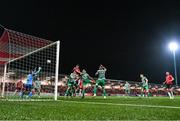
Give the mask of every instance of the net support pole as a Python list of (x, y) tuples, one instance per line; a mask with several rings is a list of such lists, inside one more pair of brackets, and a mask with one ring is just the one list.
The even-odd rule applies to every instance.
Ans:
[(57, 48), (56, 53), (56, 62), (55, 75), (55, 91), (54, 100), (56, 101), (57, 100), (58, 92), (58, 83), (59, 69), (59, 62), (60, 48), (60, 41), (57, 41), (57, 46), (56, 50)]
[(3, 80), (2, 85), (2, 92), (1, 96), (4, 97), (5, 87), (6, 76), (7, 68), (7, 64), (5, 64), (4, 69), (4, 73), (3, 78), (2, 82)]

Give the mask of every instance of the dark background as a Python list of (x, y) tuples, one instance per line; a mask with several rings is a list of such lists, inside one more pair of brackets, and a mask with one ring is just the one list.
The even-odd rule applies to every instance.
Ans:
[[(100, 63), (107, 67), (107, 78), (128, 80), (139, 81), (139, 74), (144, 73), (149, 78), (150, 82), (160, 83), (164, 80), (166, 70), (174, 73), (172, 53), (168, 50), (168, 43), (173, 39), (180, 40), (180, 1), (175, 1), (171, 0), (167, 1), (163, 0), (129, 0), (116, 2), (104, 1), (85, 1), (87, 0), (79, 1), (75, 0), (71, 1), (65, 0), (64, 1), (58, 0), (5, 0), (0, 2), (1, 5), (0, 10), (0, 23), (6, 27), (14, 30), (55, 41), (57, 40), (61, 40), (60, 73), (69, 74), (75, 64), (80, 64), (81, 68), (85, 68), (93, 77)], [(177, 56), (177, 67), (179, 79), (180, 79), (179, 73), (180, 69), (180, 59), (179, 57), (180, 53), (178, 49)]]

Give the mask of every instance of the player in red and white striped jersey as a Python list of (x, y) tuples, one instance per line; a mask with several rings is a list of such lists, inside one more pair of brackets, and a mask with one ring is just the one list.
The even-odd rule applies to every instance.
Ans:
[(165, 84), (165, 87), (168, 94), (170, 98), (170, 99), (174, 99), (173, 90), (172, 92), (172, 87), (174, 79), (174, 77), (168, 72), (166, 72), (166, 79), (163, 84)]

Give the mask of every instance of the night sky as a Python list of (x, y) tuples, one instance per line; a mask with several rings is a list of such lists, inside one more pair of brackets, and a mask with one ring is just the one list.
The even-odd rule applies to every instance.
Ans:
[[(150, 82), (160, 83), (164, 80), (166, 70), (174, 73), (172, 53), (168, 50), (168, 43), (173, 39), (180, 41), (180, 1), (167, 0), (128, 0), (120, 2), (100, 1), (89, 1), (85, 0), (81, 1), (73, 0), (74, 1), (63, 0), (65, 1), (57, 0), (13, 0), (5, 0), (1, 2), (0, 13), (0, 23), (6, 27), (14, 30), (55, 41), (57, 40), (61, 40), (60, 73), (65, 74), (69, 74), (75, 64), (80, 64), (81, 68), (85, 68), (92, 77), (98, 68), (99, 64), (103, 64), (108, 69), (107, 74), (107, 78), (127, 80), (140, 81), (139, 76), (140, 72), (146, 75)], [(180, 73), (180, 48), (177, 52), (177, 64), (178, 76)]]

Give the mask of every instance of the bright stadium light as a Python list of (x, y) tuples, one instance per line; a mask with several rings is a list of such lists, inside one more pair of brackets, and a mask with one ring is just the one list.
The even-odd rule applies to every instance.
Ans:
[(169, 43), (169, 49), (173, 52), (174, 64), (175, 80), (176, 86), (178, 85), (177, 75), (176, 62), (176, 51), (178, 48), (178, 44), (176, 42), (173, 42)]
[(178, 44), (175, 42), (171, 42), (169, 45), (169, 49), (172, 51), (176, 51), (178, 48)]

